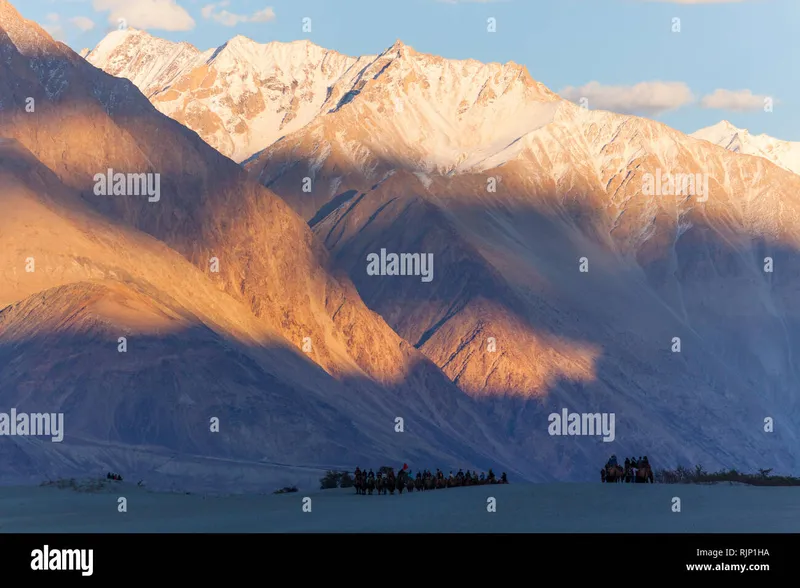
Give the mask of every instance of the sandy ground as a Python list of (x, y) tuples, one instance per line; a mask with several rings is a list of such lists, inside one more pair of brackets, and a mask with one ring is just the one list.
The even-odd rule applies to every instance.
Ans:
[[(530, 484), (454, 489), (390, 496), (356, 496), (352, 489), (278, 495), (244, 495), (219, 497), (151, 492), (126, 483), (116, 484), (114, 488), (92, 493), (45, 487), (0, 487), (0, 532), (422, 532), (667, 532), (671, 533), (758, 532), (800, 532), (800, 488), (764, 488), (741, 486), (554, 484)], [(118, 512), (118, 497), (127, 498), (127, 512)], [(672, 512), (673, 496), (681, 499), (681, 512)], [(496, 512), (487, 512), (488, 499), (496, 499)], [(311, 512), (303, 512), (303, 498), (310, 498)]]

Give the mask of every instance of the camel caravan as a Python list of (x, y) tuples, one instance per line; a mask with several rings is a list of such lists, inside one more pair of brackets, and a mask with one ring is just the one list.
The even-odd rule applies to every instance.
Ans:
[(377, 476), (370, 468), (368, 472), (357, 467), (354, 476), (354, 485), (358, 495), (372, 495), (376, 490), (378, 495), (387, 493), (393, 495), (397, 491), (400, 495), (405, 490), (409, 492), (430, 490), (490, 484), (508, 484), (507, 474), (503, 472), (498, 480), (491, 468), (487, 474), (460, 470), (454, 475), (451, 471), (447, 477), (441, 470), (437, 469), (435, 474), (428, 470), (414, 474), (408, 469), (409, 465), (405, 464), (396, 476), (393, 468), (385, 467), (379, 469)]
[(648, 460), (647, 456), (637, 458), (626, 458), (623, 465), (618, 464), (616, 455), (613, 454), (603, 469), (601, 469), (601, 479), (603, 483), (654, 483), (654, 477), (653, 472)]

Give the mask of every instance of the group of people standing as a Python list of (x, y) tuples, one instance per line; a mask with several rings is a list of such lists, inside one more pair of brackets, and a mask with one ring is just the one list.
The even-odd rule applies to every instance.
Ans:
[(654, 483), (654, 476), (647, 456), (637, 458), (625, 458), (623, 466), (618, 463), (616, 455), (612, 455), (601, 472), (601, 481), (604, 483)]
[(405, 463), (403, 467), (396, 476), (393, 468), (382, 467), (376, 475), (371, 468), (368, 472), (356, 467), (354, 479), (357, 494), (366, 495), (376, 491), (380, 494), (393, 494), (397, 490), (401, 495), (404, 489), (409, 492), (420, 491), (466, 486), (490, 484), (508, 484), (507, 474), (503, 472), (498, 480), (491, 468), (487, 474), (460, 470), (454, 475), (452, 470), (447, 477), (439, 468), (434, 473), (429, 470), (418, 471), (415, 476)]

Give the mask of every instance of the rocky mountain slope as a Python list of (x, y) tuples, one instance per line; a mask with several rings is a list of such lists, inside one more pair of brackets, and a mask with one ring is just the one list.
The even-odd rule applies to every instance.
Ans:
[(789, 171), (800, 174), (800, 143), (781, 140), (764, 134), (756, 135), (751, 135), (748, 130), (737, 128), (727, 121), (722, 121), (717, 124), (697, 131), (690, 136), (708, 141), (737, 153), (762, 157)]
[[(398, 332), (439, 365), (463, 390), (476, 397), (537, 397), (548, 407), (616, 413), (619, 441), (663, 455), (715, 466), (765, 462), (786, 468), (797, 467), (798, 407), (794, 359), (799, 341), (797, 291), (800, 178), (761, 158), (741, 156), (646, 119), (585, 110), (552, 94), (519, 66), (448, 61), (396, 43), (369, 66), (341, 101), (327, 104), (323, 115), (246, 162), (247, 169), (304, 216), (331, 251), (338, 265), (348, 271), (364, 300)], [(368, 274), (368, 254), (381, 251), (433, 253), (437, 277), (428, 284), (413, 276), (379, 277)], [(520, 445), (540, 424), (541, 414), (506, 403), (496, 404)], [(573, 469), (579, 448), (552, 442), (536, 450), (559, 468)], [(764, 418), (790, 414), (780, 431), (764, 432)]]
[[(585, 110), (559, 98), (517, 64), (482, 64), (421, 54), (399, 42), (376, 57), (363, 57), (324, 80), (297, 126), (252, 138), (268, 147), (243, 163), (248, 172), (282, 200), (236, 177), (235, 188), (202, 172), (211, 162), (228, 170), (230, 161), (210, 155), (194, 135), (175, 131), (203, 155), (196, 162), (177, 146), (166, 144), (157, 159), (177, 177), (172, 200), (182, 203), (149, 216), (91, 197), (85, 184), (73, 186), (100, 211), (157, 236), (204, 271), (212, 251), (230, 251), (236, 266), (215, 281), (294, 343), (314, 324), (330, 335), (330, 355), (313, 355), (318, 365), (341, 380), (340, 356), (383, 386), (402, 385), (402, 396), (424, 388), (434, 403), (453, 398), (454, 419), (432, 417), (455, 436), (452, 441), (511, 462), (534, 479), (585, 479), (609, 453), (647, 455), (657, 464), (700, 463), (708, 467), (797, 469), (800, 413), (796, 394), (798, 330), (798, 177), (764, 159), (736, 153), (645, 119)], [(610, 444), (595, 436), (550, 436), (547, 415), (562, 411), (613, 413), (617, 429)], [(433, 256), (432, 275), (376, 275), (369, 260), (382, 252)], [(221, 102), (240, 93), (238, 83), (218, 88), (217, 76), (198, 70), (192, 95), (202, 103), (205, 90)], [(234, 135), (174, 114), (209, 143), (234, 154)], [(33, 152), (66, 179), (75, 165), (41, 143)], [(220, 186), (226, 196), (200, 196), (201, 209), (189, 205), (188, 185), (205, 195), (205, 182)], [(119, 80), (111, 93), (116, 125), (133, 118), (123, 111)], [(244, 80), (252, 55), (241, 49), (231, 79)], [(283, 89), (317, 76), (303, 72), (280, 78)], [(417, 375), (406, 358), (442, 369)], [(140, 128), (140, 119), (125, 132), (156, 134), (158, 126)], [(332, 278), (328, 271), (347, 273), (359, 294), (347, 289), (350, 282)], [(171, 96), (170, 88), (147, 95), (162, 110), (159, 96)], [(302, 63), (307, 50), (297, 43), (289, 47)], [(218, 51), (249, 45), (239, 37)], [(337, 306), (342, 297), (354, 305), (347, 313)], [(378, 315), (362, 314), (360, 298)], [(299, 283), (284, 286), (285, 275), (297, 276)], [(245, 255), (243, 251), (270, 251), (271, 256)], [(281, 214), (263, 211), (263, 198)], [(385, 333), (383, 320), (401, 337)]]
[[(149, 474), (166, 469), (178, 476), (208, 476), (219, 482), (261, 479), (264, 464), (352, 466), (357, 461), (389, 460), (457, 465), (522, 464), (518, 456), (502, 448), (503, 436), (481, 405), (464, 395), (433, 363), (393, 332), (379, 316), (367, 309), (346, 276), (331, 274), (329, 257), (304, 221), (271, 192), (252, 181), (239, 166), (210, 148), (193, 132), (156, 111), (132, 83), (102, 73), (0, 0), (0, 176), (5, 214), (0, 221), (0, 406), (35, 412), (64, 412), (66, 433), (62, 445), (31, 438), (3, 437), (4, 476), (37, 478), (106, 469)], [(98, 179), (108, 172), (157, 176), (161, 188), (157, 200), (125, 191), (114, 195), (97, 193)], [(210, 433), (210, 418), (220, 418), (220, 434)], [(119, 337), (127, 337), (127, 353), (118, 352)], [(397, 416), (405, 420), (405, 433), (395, 431)]]
[(348, 79), (356, 75), (358, 60), (319, 47), (308, 42), (258, 44), (245, 37), (237, 36), (220, 47), (203, 52), (185, 43), (173, 43), (134, 29), (112, 32), (85, 57), (90, 63), (112, 75), (129, 79), (145, 94), (160, 111), (194, 130), (208, 143), (228, 157), (240, 161), (269, 145), (278, 138), (302, 127), (317, 115), (328, 97), (328, 90), (343, 78)]

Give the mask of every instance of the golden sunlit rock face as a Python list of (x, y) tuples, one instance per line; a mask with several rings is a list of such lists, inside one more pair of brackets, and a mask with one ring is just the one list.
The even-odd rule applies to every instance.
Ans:
[[(0, 16), (0, 102), (16, 107), (0, 110), (0, 181), (3, 206), (0, 235), (0, 347), (13, 358), (1, 370), (3, 404), (28, 403), (70, 411), (75, 441), (28, 457), (68, 468), (97, 457), (85, 444), (109, 440), (127, 447), (146, 445), (154, 452), (138, 464), (145, 469), (162, 460), (159, 451), (254, 461), (238, 467), (257, 473), (260, 460), (293, 464), (334, 464), (344, 460), (408, 459), (409, 453), (433, 461), (488, 463), (494, 458), (481, 448), (501, 444), (490, 426), (471, 432), (441, 429), (444, 422), (482, 422), (481, 406), (467, 401), (461, 391), (431, 362), (365, 306), (347, 276), (332, 274), (328, 252), (289, 206), (184, 127), (157, 112), (130, 82), (108, 76), (56, 42), (2, 1)], [(98, 177), (142, 174), (158, 181), (158, 197), (98, 191)], [(418, 429), (414, 438), (399, 444), (397, 418)], [(214, 416), (229, 424), (217, 437), (209, 434), (209, 419)], [(45, 61), (58, 74), (40, 79), (36, 67)], [(14, 466), (24, 475), (27, 461), (16, 458)]]
[[(307, 219), (339, 267), (348, 272), (365, 302), (447, 374), (466, 394), (478, 398), (534, 398), (553, 406), (612, 406), (634, 437), (655, 426), (664, 445), (678, 447), (696, 415), (710, 430), (731, 432), (725, 444), (756, 446), (773, 401), (797, 413), (793, 362), (798, 335), (796, 328), (800, 177), (762, 158), (741, 155), (643, 118), (586, 110), (557, 97), (511, 64), (486, 66), (443, 60), (397, 44), (378, 57), (345, 101), (330, 106), (329, 112), (250, 159), (244, 167)], [(426, 283), (415, 276), (376, 275), (369, 270), (369, 254), (432, 255), (435, 277)], [(523, 438), (539, 419), (500, 401), (500, 410)], [(471, 86), (459, 86), (463, 69), (471, 69)], [(776, 279), (772, 264), (777, 259), (786, 272)]]

